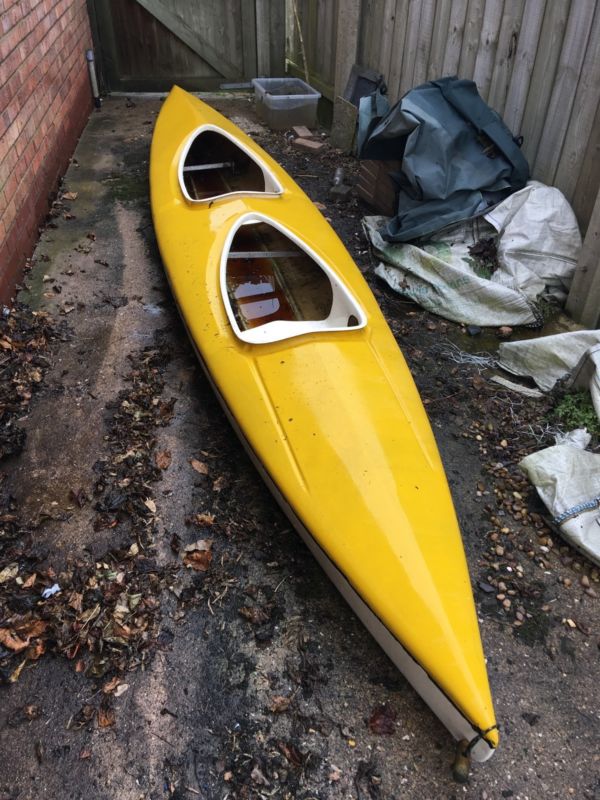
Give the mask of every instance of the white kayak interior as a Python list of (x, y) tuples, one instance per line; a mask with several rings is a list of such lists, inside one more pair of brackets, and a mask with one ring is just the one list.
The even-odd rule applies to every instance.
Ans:
[(284, 190), (275, 176), (262, 161), (240, 142), (223, 130), (214, 125), (206, 124), (193, 131), (186, 141), (179, 163), (179, 182), (182, 193), (188, 201), (196, 203), (209, 203), (224, 197), (263, 195), (278, 196)]
[(224, 305), (234, 332), (241, 340), (255, 344), (273, 342), (309, 333), (323, 331), (339, 331), (364, 327), (366, 323), (366, 315), (347, 288), (343, 285), (330, 267), (306, 244), (275, 220), (260, 214), (250, 213), (239, 218), (229, 232), (222, 254), (220, 278)]

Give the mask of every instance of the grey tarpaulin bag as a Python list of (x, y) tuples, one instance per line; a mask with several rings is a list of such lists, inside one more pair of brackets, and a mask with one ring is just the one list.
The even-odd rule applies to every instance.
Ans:
[(524, 187), (529, 177), (529, 167), (517, 143), (499, 115), (481, 99), (474, 82), (455, 78), (443, 78), (417, 87), (408, 92), (397, 104), (381, 117), (376, 116), (384, 107), (380, 99), (362, 98), (360, 112), (359, 157), (371, 159), (402, 159), (402, 171), (393, 176), (399, 185), (398, 214), (390, 220), (383, 236), (389, 241), (409, 241), (429, 235), (453, 223), (482, 214), (512, 193)]

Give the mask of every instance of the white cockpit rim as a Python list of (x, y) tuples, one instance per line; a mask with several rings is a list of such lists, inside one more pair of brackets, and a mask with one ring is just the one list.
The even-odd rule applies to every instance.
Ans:
[[(367, 318), (365, 312), (331, 267), (305, 242), (280, 223), (269, 216), (250, 211), (236, 220), (227, 234), (221, 257), (220, 268), (220, 286), (222, 298), (229, 321), (236, 336), (242, 341), (254, 344), (270, 343), (316, 332), (334, 332), (360, 329), (366, 326)], [(321, 298), (329, 307), (322, 318), (315, 319), (295, 318), (273, 319), (258, 325), (254, 320), (277, 316), (277, 311), (282, 303), (288, 306), (288, 310), (293, 311), (297, 305), (295, 299), (289, 295), (284, 279), (276, 262), (293, 256), (298, 257), (307, 256), (316, 270), (321, 272), (321, 285), (328, 299)], [(236, 264), (270, 262), (272, 286), (262, 275), (242, 284), (243, 275), (233, 287), (228, 283), (228, 263), (232, 257), (232, 243), (242, 227), (256, 225), (270, 226), (294, 246), (294, 252), (261, 250), (250, 252), (235, 252)], [(241, 308), (258, 307), (257, 311), (251, 310), (249, 319), (255, 324), (244, 327), (241, 323)], [(231, 296), (241, 299), (234, 310)]]
[[(191, 131), (186, 140), (178, 164), (178, 178), (181, 191), (187, 202), (204, 204), (213, 202), (220, 199), (244, 196), (279, 197), (283, 192), (283, 187), (275, 175), (252, 150), (233, 135), (216, 125), (206, 123)], [(215, 133), (223, 137), (233, 144), (261, 170), (264, 182), (264, 190), (257, 191), (252, 189), (218, 193), (214, 195), (205, 197), (199, 199), (191, 196), (184, 179), (184, 173), (191, 167), (186, 167), (185, 163), (191, 148), (198, 137), (207, 132)], [(222, 166), (221, 164), (207, 166)]]

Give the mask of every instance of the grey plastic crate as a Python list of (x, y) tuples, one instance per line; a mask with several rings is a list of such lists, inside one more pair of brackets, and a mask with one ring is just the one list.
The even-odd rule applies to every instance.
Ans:
[(271, 129), (280, 130), (287, 129), (296, 125), (304, 125), (308, 127), (314, 127), (316, 123), (318, 100), (322, 95), (302, 80), (295, 78), (259, 78), (251, 80), (255, 90), (255, 102), (258, 115)]

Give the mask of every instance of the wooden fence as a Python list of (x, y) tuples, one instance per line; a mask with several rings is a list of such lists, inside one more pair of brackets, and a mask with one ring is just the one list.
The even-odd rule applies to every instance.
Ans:
[[(524, 137), (523, 150), (530, 163), (533, 178), (561, 189), (573, 206), (582, 230), (600, 241), (600, 229), (592, 230), (599, 214), (592, 215), (600, 190), (600, 0), (294, 0), (302, 28), (308, 69), (313, 84), (332, 100), (343, 91), (348, 75), (347, 65), (355, 62), (383, 73), (393, 102), (413, 86), (441, 76), (454, 75), (475, 80), (482, 97), (501, 114), (511, 131)], [(303, 70), (302, 53), (294, 20), (292, 0), (287, 0), (287, 56), (292, 72)], [(600, 310), (593, 310), (586, 324), (599, 324)], [(600, 259), (600, 244), (592, 249), (592, 261)], [(594, 273), (588, 264), (587, 274)]]

